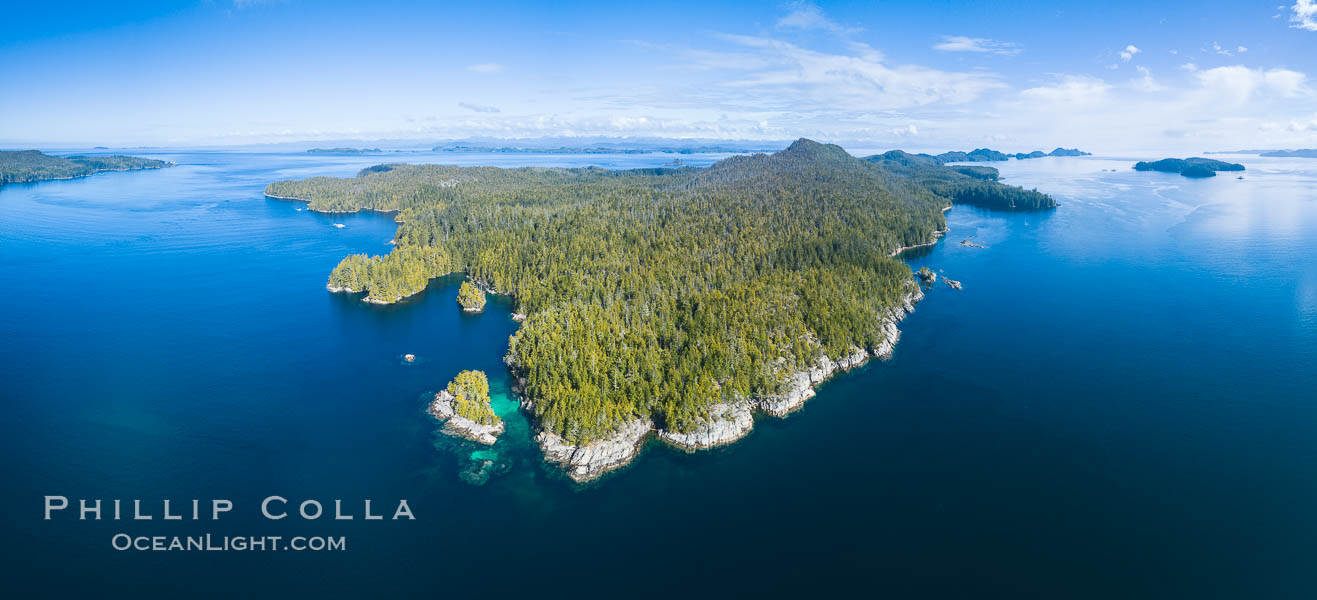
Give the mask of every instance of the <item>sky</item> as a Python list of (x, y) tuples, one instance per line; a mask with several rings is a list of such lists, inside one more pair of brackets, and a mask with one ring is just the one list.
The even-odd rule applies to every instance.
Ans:
[(1067, 146), (1105, 153), (1317, 147), (1317, 0), (1286, 2), (948, 2), (944, 1), (559, 3), (498, 2), (319, 2), (308, 0), (216, 0), (189, 2), (69, 3), (50, 1), (7, 5), (0, 23), (0, 147), (236, 145), (342, 139), (415, 141), (416, 145), (461, 138), (647, 137), (777, 141), (805, 137), (853, 148), (935, 150), (987, 147), (1012, 152)]

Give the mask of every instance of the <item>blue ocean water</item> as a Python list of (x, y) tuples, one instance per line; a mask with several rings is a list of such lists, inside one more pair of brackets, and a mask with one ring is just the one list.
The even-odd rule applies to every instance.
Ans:
[[(365, 596), (575, 595), (625, 597), (841, 591), (896, 597), (1313, 597), (1317, 589), (1317, 242), (1317, 161), (1240, 156), (1246, 176), (1200, 180), (1128, 170), (1134, 159), (1052, 158), (998, 164), (1006, 181), (1054, 194), (1063, 205), (1048, 213), (1007, 213), (958, 206), (947, 214), (951, 230), (943, 243), (904, 256), (964, 283), (961, 292), (937, 283), (906, 321), (894, 359), (839, 376), (788, 420), (760, 419), (750, 437), (729, 448), (690, 455), (651, 443), (632, 466), (595, 485), (578, 488), (542, 464), (508, 395), (501, 358), (515, 326), (506, 301), (494, 298), (484, 315), (465, 315), (454, 304), (459, 276), (436, 280), (423, 295), (383, 308), (324, 291), (326, 274), (348, 252), (387, 253), (395, 225), (386, 214), (322, 215), (261, 195), (270, 180), (348, 174), (378, 162), (631, 167), (663, 165), (671, 156), (415, 154), (347, 156), (182, 151), (158, 156), (180, 164), (172, 169), (0, 187), (0, 433), (5, 587), (18, 595)], [(488, 451), (451, 440), (423, 410), (429, 394), (468, 367), (486, 370), (510, 431)], [(345, 552), (145, 552), (113, 550), (112, 535), (343, 535)], [(44, 495), (142, 501), (152, 521), (41, 519)], [(343, 503), (353, 521), (264, 520), (258, 502), (269, 495)], [(236, 508), (219, 521), (161, 521), (159, 505), (231, 498)], [(387, 516), (404, 497), (417, 520), (364, 521), (362, 499)], [(483, 486), (468, 480), (490, 460)]]

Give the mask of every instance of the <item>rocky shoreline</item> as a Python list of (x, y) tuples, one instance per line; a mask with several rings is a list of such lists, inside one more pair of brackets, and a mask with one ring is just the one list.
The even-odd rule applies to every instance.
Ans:
[(715, 404), (710, 411), (710, 419), (700, 424), (694, 431), (687, 433), (659, 430), (658, 437), (673, 446), (690, 451), (707, 449), (737, 441), (749, 434), (753, 427), (753, 403), (744, 399), (740, 399), (736, 402)]
[(891, 357), (901, 334), (897, 324), (914, 310), (914, 304), (923, 298), (923, 292), (914, 284), (900, 305), (891, 308), (883, 318), (882, 325), (884, 340), (871, 354), (860, 348), (853, 348), (851, 353), (834, 359), (821, 354), (810, 367), (792, 374), (788, 380), (788, 386), (785, 391), (777, 395), (759, 399), (757, 407), (769, 415), (783, 417), (796, 410), (816, 394), (814, 387), (839, 371), (846, 371), (864, 364), (871, 356), (885, 360)]
[(648, 433), (654, 429), (654, 424), (647, 419), (638, 419), (629, 423), (611, 437), (591, 442), (582, 446), (572, 445), (553, 432), (541, 431), (535, 438), (544, 454), (546, 461), (559, 465), (569, 477), (578, 483), (584, 483), (627, 464), (636, 456)]
[(444, 422), (443, 433), (487, 445), (493, 445), (505, 429), (505, 424), (501, 421), (496, 425), (491, 426), (481, 424), (456, 414), (453, 406), (454, 396), (445, 389), (437, 393), (426, 411), (437, 419)]
[[(391, 301), (374, 298), (368, 295), (360, 300), (363, 302), (372, 304), (385, 305), (395, 303), (400, 301), (407, 297), (420, 293), (419, 291), (407, 296), (401, 296)], [(332, 293), (358, 293), (365, 290), (358, 290), (348, 287), (340, 287), (327, 284), (326, 289)]]
[[(659, 429), (648, 419), (636, 419), (610, 437), (581, 446), (572, 445), (554, 432), (542, 431), (534, 437), (547, 461), (561, 467), (570, 478), (578, 483), (584, 483), (626, 465), (638, 454), (651, 431), (657, 438), (670, 445), (688, 451), (706, 450), (736, 442), (750, 433), (754, 425), (753, 413), (757, 410), (775, 417), (784, 417), (803, 406), (806, 401), (816, 395), (815, 387), (839, 371), (846, 371), (862, 365), (872, 357), (887, 359), (891, 357), (900, 335), (897, 323), (914, 310), (914, 304), (923, 298), (923, 292), (911, 279), (909, 291), (900, 304), (891, 308), (882, 319), (884, 341), (870, 353), (860, 348), (835, 359), (821, 354), (810, 367), (794, 373), (788, 378), (786, 390), (776, 395), (716, 404), (711, 408), (709, 419), (690, 432), (678, 432)], [(520, 392), (520, 383), (513, 388), (522, 398), (522, 407), (529, 412), (534, 404)], [(515, 367), (515, 361), (509, 356), (509, 365)]]

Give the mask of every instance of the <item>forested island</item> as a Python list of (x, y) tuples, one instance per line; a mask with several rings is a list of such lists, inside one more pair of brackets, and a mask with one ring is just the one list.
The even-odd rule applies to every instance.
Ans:
[(1011, 157), (1020, 160), (1048, 157), (1062, 157), (1087, 156), (1092, 154), (1075, 149), (1068, 149), (1059, 147), (1048, 153), (1037, 151), (1023, 153), (1009, 154), (987, 148), (979, 148), (967, 152), (959, 151), (949, 151), (937, 155), (925, 154), (909, 155), (926, 158), (937, 164), (943, 164), (953, 162), (999, 162), (1008, 161)]
[(306, 153), (319, 154), (355, 154), (380, 153), (383, 151), (378, 148), (372, 148), (368, 149), (364, 148), (338, 147), (334, 148), (318, 148), (308, 149)]
[(948, 152), (936, 156), (944, 162), (981, 162), (1004, 161), (1013, 158), (1020, 160), (1049, 157), (1066, 157), (1087, 156), (1092, 154), (1075, 149), (1068, 149), (1059, 147), (1048, 153), (1039, 150), (1027, 153), (1008, 154), (985, 148), (978, 149), (968, 152)]
[(64, 157), (48, 155), (36, 150), (25, 151), (0, 151), (0, 185), (8, 183), (20, 183), (73, 178), (87, 176), (98, 172), (164, 168), (175, 163), (158, 160), (118, 155), (96, 156), (76, 156)]
[(429, 412), (438, 419), (445, 422), (444, 433), (472, 440), (484, 444), (493, 445), (505, 428), (503, 421), (494, 412), (490, 403), (488, 379), (484, 371), (466, 370), (461, 372), (448, 384), (447, 388), (436, 394), (429, 408)]
[(460, 286), (457, 298), (458, 304), (467, 312), (482, 312), (486, 303), (485, 293), (469, 281), (464, 281)]
[(1141, 161), (1135, 164), (1133, 168), (1137, 171), (1154, 171), (1172, 173), (1178, 173), (1183, 176), (1194, 178), (1214, 177), (1218, 171), (1244, 171), (1245, 167), (1240, 164), (1198, 157), (1184, 159), (1170, 158), (1154, 161)]
[(1092, 153), (1081, 151), (1077, 149), (1069, 149), (1058, 147), (1046, 155), (1053, 157), (1069, 157), (1088, 156)]
[(304, 200), (317, 211), (394, 211), (399, 224), (394, 251), (384, 256), (349, 255), (330, 275), (329, 289), (364, 292), (370, 302), (391, 302), (422, 290), (430, 278), (459, 271), (481, 288), (509, 295), (525, 321), (511, 340), (506, 358), (524, 406), (542, 431), (536, 438), (549, 460), (561, 464), (572, 478), (582, 482), (627, 462), (650, 431), (680, 448), (703, 448), (736, 440), (752, 426), (752, 409), (781, 416), (800, 406), (828, 374), (890, 353), (899, 333), (895, 325), (922, 295), (907, 266), (891, 256), (899, 249), (932, 243), (946, 228), (944, 212), (953, 202), (1014, 209), (1051, 208), (1056, 203), (1047, 195), (972, 176), (913, 155), (892, 152), (861, 161), (838, 147), (802, 139), (774, 155), (732, 156), (706, 168), (612, 170), (598, 169), (463, 167), (395, 164), (364, 169), (354, 178), (319, 177), (269, 184), (267, 196)]

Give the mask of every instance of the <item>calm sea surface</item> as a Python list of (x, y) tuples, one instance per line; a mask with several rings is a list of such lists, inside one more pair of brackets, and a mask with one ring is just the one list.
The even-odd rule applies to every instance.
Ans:
[[(423, 295), (383, 308), (324, 291), (328, 271), (347, 253), (387, 253), (395, 224), (383, 214), (321, 215), (261, 195), (268, 181), (317, 175), (349, 176), (365, 166), (394, 160), (464, 164), (635, 167), (665, 164), (672, 156), (416, 154), (348, 156), (175, 152), (176, 168), (0, 187), (0, 528), (8, 557), (0, 568), (11, 597), (66, 594), (327, 597), (580, 595), (618, 598), (843, 590), (875, 597), (1136, 597), (1311, 598), (1317, 590), (1317, 160), (1245, 158), (1246, 176), (1200, 180), (1129, 170), (1134, 159), (1052, 158), (998, 164), (1006, 181), (1054, 194), (1063, 206), (1049, 213), (1003, 213), (958, 206), (947, 214), (952, 231), (941, 244), (904, 257), (964, 282), (958, 293), (939, 282), (905, 322), (895, 358), (834, 379), (802, 411), (784, 420), (762, 419), (748, 438), (730, 448), (690, 455), (653, 444), (627, 470), (581, 489), (542, 464), (508, 392), (501, 358), (516, 324), (498, 298), (480, 316), (463, 315), (454, 302), (458, 276), (435, 281)], [(428, 396), (466, 368), (485, 369), (511, 431), (489, 451), (448, 439), (423, 411)], [(346, 535), (347, 552), (121, 552), (110, 547), (117, 532), (135, 535)], [(73, 510), (42, 521), (44, 495), (142, 501), (154, 521), (77, 521)], [(269, 495), (343, 503), (353, 521), (261, 518), (258, 502)], [(187, 506), (191, 499), (231, 498), (236, 507), (219, 521), (160, 521), (161, 499)], [(363, 498), (386, 515), (405, 497), (416, 521), (363, 521)], [(718, 156), (693, 156), (686, 164), (707, 165)], [(488, 482), (470, 483), (483, 464)]]

